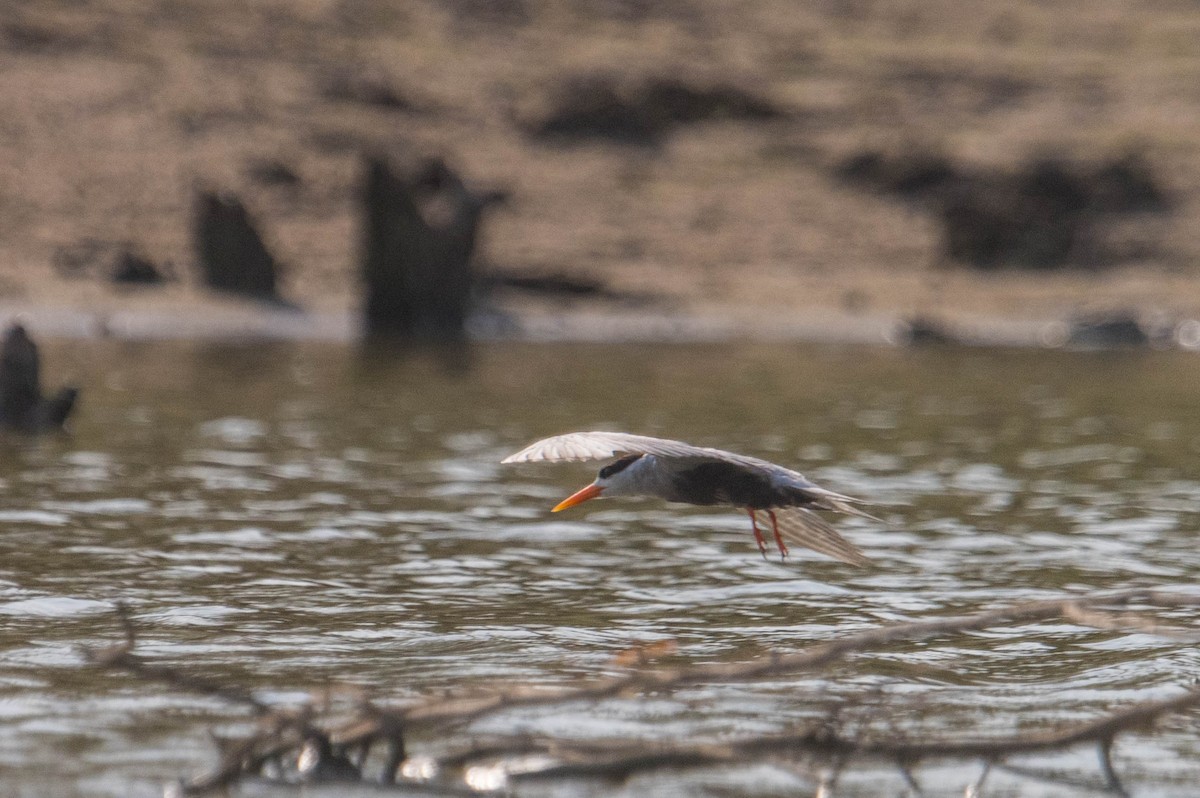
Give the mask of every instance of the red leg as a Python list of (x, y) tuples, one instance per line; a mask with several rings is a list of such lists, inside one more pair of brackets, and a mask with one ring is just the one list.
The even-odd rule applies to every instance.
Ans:
[(755, 511), (752, 509), (746, 509), (750, 517), (755, 538), (757, 544), (761, 554), (766, 560), (766, 553), (767, 549), (765, 541), (757, 525)]
[(772, 524), (775, 540), (781, 555), (781, 560), (786, 558), (789, 553), (780, 533), (777, 522), (776, 513), (772, 510), (767, 510)]

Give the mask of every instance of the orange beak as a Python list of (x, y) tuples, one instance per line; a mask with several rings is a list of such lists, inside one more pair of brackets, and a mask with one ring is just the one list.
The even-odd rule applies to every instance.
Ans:
[(562, 501), (553, 508), (551, 512), (557, 512), (564, 510), (601, 495), (603, 489), (593, 484), (583, 488)]

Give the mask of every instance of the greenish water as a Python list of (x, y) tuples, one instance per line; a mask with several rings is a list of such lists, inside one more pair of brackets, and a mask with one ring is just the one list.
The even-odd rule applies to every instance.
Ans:
[[(427, 352), (384, 360), (338, 345), (72, 342), (43, 346), (47, 382), (71, 378), (84, 389), (71, 435), (0, 443), (0, 792), (6, 795), (158, 795), (164, 782), (215, 762), (207, 734), (244, 717), (237, 709), (81, 667), (76, 645), (105, 645), (120, 639), (112, 602), (127, 601), (142, 631), (141, 653), (152, 660), (284, 695), (337, 681), (366, 685), (384, 700), (499, 682), (555, 683), (611, 671), (612, 656), (640, 642), (673, 639), (682, 662), (742, 661), (771, 650), (792, 651), (875, 625), (1080, 591), (1147, 585), (1190, 589), (1200, 568), (1197, 546), (1200, 358), (1180, 353), (1094, 354), (973, 350), (928, 352), (854, 347), (482, 345), (446, 358)], [(1132, 701), (1169, 696), (1200, 674), (1200, 657), (1189, 645), (1059, 623), (902, 646), (856, 658), (831, 672), (766, 684), (705, 688), (680, 697), (495, 716), (476, 732), (540, 731), (569, 737), (719, 738), (783, 730), (820, 714), (834, 697), (868, 692), (882, 696), (910, 734), (1005, 732), (1092, 717)], [(877, 563), (864, 571), (800, 552), (786, 564), (760, 559), (742, 513), (634, 501), (598, 502), (551, 517), (547, 508), (592, 477), (592, 464), (500, 466), (500, 458), (540, 436), (594, 427), (674, 437), (766, 457), (798, 468), (827, 487), (877, 500), (888, 527), (850, 518), (837, 525)], [(1116, 751), (1120, 772), (1144, 794), (1188, 794), (1200, 773), (1196, 724), (1181, 719), (1153, 737), (1123, 737)], [(787, 770), (755, 766), (732, 774), (661, 774), (620, 785), (537, 786), (523, 793), (582, 795), (803, 794), (809, 781)], [(904, 786), (894, 771), (866, 764), (849, 769), (838, 795), (899, 794)], [(976, 767), (945, 765), (917, 770), (932, 794), (961, 794)], [(1080, 794), (998, 774), (988, 795)], [(1048, 760), (1068, 773), (1095, 778), (1094, 754), (1087, 749)]]

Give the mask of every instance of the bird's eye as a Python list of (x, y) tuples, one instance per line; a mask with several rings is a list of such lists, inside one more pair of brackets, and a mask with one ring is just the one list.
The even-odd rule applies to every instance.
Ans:
[(602, 480), (608, 478), (622, 471), (642, 456), (639, 454), (624, 457), (600, 469), (599, 476)]

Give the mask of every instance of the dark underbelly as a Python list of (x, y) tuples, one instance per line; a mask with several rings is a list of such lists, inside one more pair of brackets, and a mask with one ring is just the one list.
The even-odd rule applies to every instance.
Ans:
[(706, 462), (677, 473), (674, 486), (676, 491), (675, 500), (700, 505), (728, 504), (740, 507), (759, 509), (806, 504), (811, 501), (798, 491), (783, 491), (773, 488), (767, 478), (731, 464), (716, 462)]

